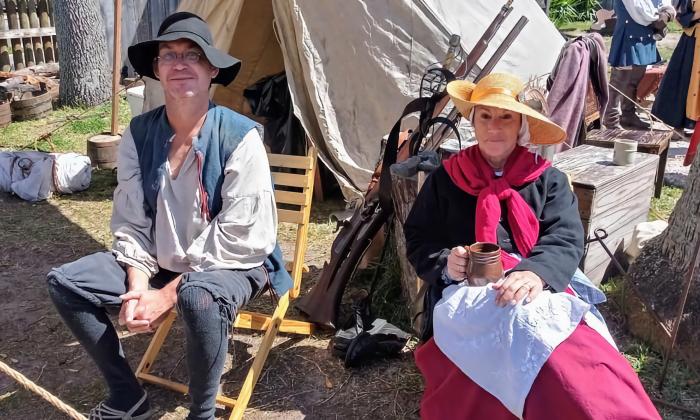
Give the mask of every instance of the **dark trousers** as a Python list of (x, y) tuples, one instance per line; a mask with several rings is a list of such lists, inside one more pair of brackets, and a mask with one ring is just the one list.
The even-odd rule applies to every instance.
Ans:
[[(126, 272), (110, 252), (92, 254), (53, 270), (48, 275), (49, 293), (61, 317), (97, 365), (105, 379), (110, 392), (109, 403), (113, 406), (130, 407), (144, 394), (128, 363), (114, 327), (107, 316), (107, 311), (118, 312), (121, 305), (119, 296), (127, 292)], [(189, 375), (189, 392), (192, 402), (188, 419), (214, 419), (216, 393), (217, 394), (227, 352), (229, 330), (238, 310), (252, 298), (260, 293), (267, 283), (267, 274), (262, 266), (248, 270), (225, 270), (184, 273), (177, 289), (177, 310), (185, 325), (187, 366)], [(161, 288), (179, 274), (162, 269), (151, 281), (152, 288)]]
[(619, 124), (621, 115), (626, 118), (634, 117), (636, 110), (635, 104), (621, 95), (618, 90), (628, 97), (636, 101), (637, 88), (646, 71), (646, 66), (633, 66), (628, 69), (612, 68), (610, 81), (609, 96), (609, 101), (604, 114), (603, 124), (607, 126), (613, 126)]

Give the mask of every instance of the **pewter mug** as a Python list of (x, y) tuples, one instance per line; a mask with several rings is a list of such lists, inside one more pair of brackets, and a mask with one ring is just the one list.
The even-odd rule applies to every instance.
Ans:
[(504, 274), (501, 258), (501, 249), (499, 245), (493, 243), (483, 242), (477, 242), (466, 248), (468, 252), (467, 276), (470, 285), (475, 286), (485, 286), (486, 284), (496, 282), (502, 278)]

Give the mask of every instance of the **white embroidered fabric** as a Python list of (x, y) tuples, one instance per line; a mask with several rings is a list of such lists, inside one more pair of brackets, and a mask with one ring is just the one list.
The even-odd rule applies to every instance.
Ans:
[(566, 293), (552, 293), (546, 290), (530, 303), (501, 307), (495, 304), (496, 291), (489, 285), (481, 287), (472, 287), (463, 283), (447, 287), (434, 310), (434, 339), (440, 350), (472, 380), (503, 403), (505, 407), (517, 417), (522, 418), (525, 401), (536, 376), (555, 348), (570, 336), (584, 317), (590, 327), (596, 330), (615, 347), (605, 325), (589, 313), (591, 306), (580, 299)]

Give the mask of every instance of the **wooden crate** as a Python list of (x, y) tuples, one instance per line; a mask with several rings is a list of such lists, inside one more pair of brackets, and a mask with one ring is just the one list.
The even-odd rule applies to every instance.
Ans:
[[(612, 163), (613, 150), (589, 145), (583, 145), (556, 155), (554, 166), (571, 176), (574, 191), (578, 199), (578, 204), (586, 238), (594, 239), (594, 230), (601, 228), (606, 230), (608, 237), (604, 242), (613, 253), (621, 253), (629, 244), (635, 224), (646, 221), (653, 192), (659, 156), (636, 152), (634, 164), (627, 166), (617, 166)], [(585, 251), (580, 266), (584, 272), (594, 283), (599, 284), (604, 278), (609, 267), (614, 267), (609, 257), (598, 241), (585, 244)]]
[(658, 199), (661, 195), (670, 141), (674, 132), (667, 130), (662, 131), (656, 130), (646, 130), (642, 131), (636, 130), (612, 129), (604, 130), (592, 130), (588, 132), (584, 144), (588, 144), (601, 147), (613, 148), (615, 140), (620, 139), (633, 140), (638, 142), (638, 152), (654, 154), (659, 155), (660, 159), (657, 172), (654, 195)]

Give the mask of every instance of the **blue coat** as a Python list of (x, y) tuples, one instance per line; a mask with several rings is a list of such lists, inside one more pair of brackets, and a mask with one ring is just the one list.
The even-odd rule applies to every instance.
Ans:
[[(660, 62), (661, 58), (656, 47), (656, 42), (653, 37), (654, 29), (650, 26), (644, 26), (639, 24), (633, 20), (621, 0), (615, 0), (614, 7), (617, 19), (613, 34), (608, 61), (611, 66), (616, 67), (624, 67), (633, 65), (644, 66)], [(651, 0), (653, 4), (658, 7), (662, 0)]]

